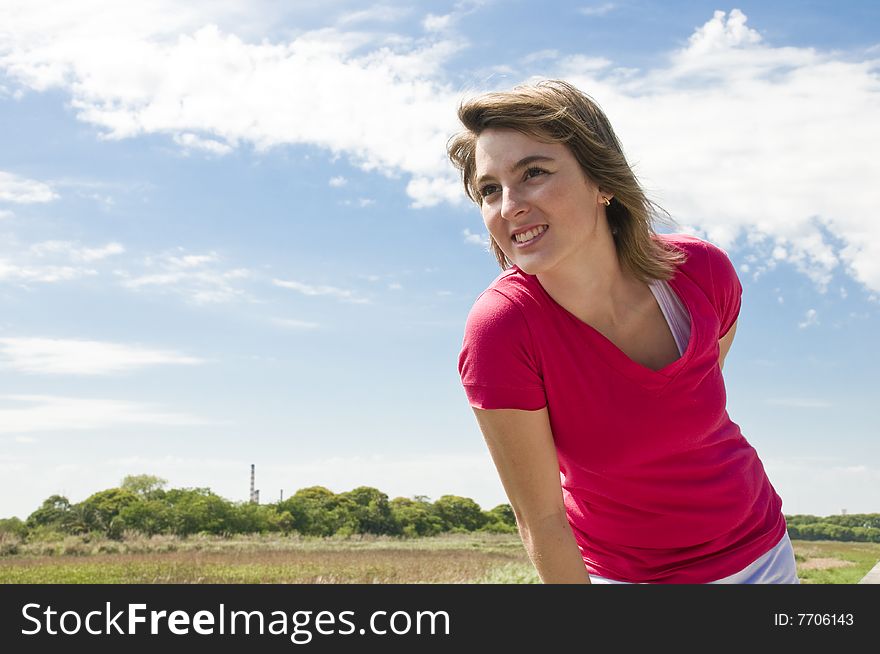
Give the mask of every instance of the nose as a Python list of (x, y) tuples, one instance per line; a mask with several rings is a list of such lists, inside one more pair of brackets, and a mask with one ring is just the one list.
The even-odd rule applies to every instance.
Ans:
[(507, 220), (512, 220), (528, 211), (528, 205), (522, 195), (508, 187), (502, 189), (501, 217)]

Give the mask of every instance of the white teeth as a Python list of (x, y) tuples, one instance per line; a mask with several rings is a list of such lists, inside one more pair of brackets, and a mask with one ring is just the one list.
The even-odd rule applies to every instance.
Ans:
[(529, 241), (545, 231), (548, 227), (545, 225), (543, 225), (532, 229), (524, 233), (518, 234), (513, 237), (517, 242), (522, 243)]

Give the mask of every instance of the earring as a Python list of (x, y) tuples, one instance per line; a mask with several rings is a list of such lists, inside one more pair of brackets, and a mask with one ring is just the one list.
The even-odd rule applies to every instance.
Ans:
[(610, 206), (610, 199), (607, 197), (603, 197), (602, 199), (606, 207)]

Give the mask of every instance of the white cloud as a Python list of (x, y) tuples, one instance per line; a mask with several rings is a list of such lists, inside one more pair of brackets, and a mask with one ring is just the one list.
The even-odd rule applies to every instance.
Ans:
[[(453, 56), (467, 46), (452, 29), (480, 3), (458, 3), (447, 16), (429, 16), (426, 37), (321, 29), (278, 37), (278, 7), (263, 2), (260, 12), (249, 12), (235, 3), (137, 3), (137, 7), (101, 0), (63, 4), (24, 0), (4, 3), (0, 16), (0, 66), (10, 83), (34, 90), (58, 88), (67, 93), (78, 118), (100, 128), (108, 139), (159, 133), (216, 143), (213, 148), (310, 144), (347, 158), (362, 169), (407, 178), (406, 191), (416, 208), (465, 200), (458, 180), (445, 158), (446, 140), (458, 128), (454, 113), (462, 95), (447, 69)], [(874, 291), (880, 290), (880, 221), (866, 219), (876, 211), (875, 183), (880, 174), (880, 132), (877, 52), (845, 53), (769, 45), (740, 10), (717, 12), (691, 35), (685, 45), (645, 70), (620, 68), (608, 59), (543, 52), (539, 58), (543, 73), (569, 79), (597, 99), (610, 117), (647, 190), (679, 221), (729, 249), (745, 234), (751, 246), (785, 253), (783, 261), (805, 274), (823, 291), (839, 269)], [(603, 12), (612, 2), (584, 8)], [(755, 277), (771, 269), (755, 263)]]
[(428, 14), (423, 20), (422, 25), (425, 30), (431, 32), (438, 32), (446, 30), (450, 28), (454, 22), (454, 18), (451, 14), (443, 15)]
[[(682, 224), (691, 225), (723, 247), (731, 247), (739, 236), (746, 234), (752, 247), (764, 243), (765, 258), (779, 245), (783, 260), (811, 278), (821, 292), (839, 267), (874, 291), (880, 289), (880, 222), (866, 219), (876, 211), (875, 181), (880, 175), (880, 160), (872, 154), (880, 148), (880, 124), (874, 119), (880, 109), (880, 91), (874, 82), (880, 61), (851, 53), (823, 52), (812, 48), (776, 47), (765, 43), (759, 32), (748, 26), (746, 15), (735, 9), (728, 14), (719, 11), (693, 34), (687, 44), (650, 70), (622, 73), (612, 66), (587, 71), (581, 57), (559, 58), (551, 74), (566, 78), (597, 99), (610, 118), (639, 177), (658, 201)], [(771, 268), (756, 266), (756, 276)]]
[(603, 16), (609, 13), (617, 7), (614, 3), (605, 3), (598, 5), (594, 5), (583, 7), (578, 10), (581, 14), (588, 16)]
[(554, 60), (559, 58), (561, 54), (557, 49), (545, 49), (539, 51), (533, 52), (523, 57), (521, 61), (524, 65), (529, 65), (547, 60)]
[(368, 198), (359, 198), (356, 200), (345, 200), (341, 202), (342, 205), (347, 206), (351, 206), (359, 208), (365, 208), (371, 206), (375, 204), (375, 200)]
[(435, 14), (429, 14), (423, 19), (422, 24), (423, 28), (429, 32), (445, 32), (449, 31), (466, 16), (472, 14), (492, 0), (459, 0), (453, 5), (453, 9), (449, 13), (441, 15)]
[(103, 375), (125, 372), (148, 366), (163, 365), (185, 365), (202, 364), (203, 360), (170, 351), (150, 349), (144, 346), (85, 340), (24, 337), (0, 337), (0, 363), (5, 367), (27, 373), (55, 375)]
[(444, 82), (443, 64), (464, 45), (449, 35), (437, 35), (415, 40), (395, 35), (347, 32), (332, 28), (300, 33), (289, 39), (250, 38), (239, 29), (235, 19), (247, 14), (242, 5), (233, 11), (227, 3), (196, 2), (182, 10), (178, 3), (156, 2), (123, 9), (110, 0), (69, 3), (60, 11), (51, 3), (34, 0), (0, 8), (0, 67), (17, 85), (38, 91), (59, 88), (67, 92), (78, 119), (99, 127), (106, 138), (119, 139), (154, 133), (168, 134), (186, 147), (201, 147), (220, 152), (247, 142), (259, 149), (288, 144), (311, 144), (348, 157), (361, 168), (391, 175), (434, 176), (446, 170), (445, 143), (455, 124), (454, 108), (457, 98), (452, 86)]
[(818, 315), (816, 309), (808, 309), (805, 314), (804, 320), (798, 323), (798, 326), (801, 330), (818, 324)]
[(159, 258), (164, 259), (164, 263), (167, 267), (189, 269), (200, 267), (210, 263), (218, 262), (220, 258), (216, 252), (212, 252), (204, 255), (191, 255), (187, 254), (178, 256), (167, 253)]
[(397, 7), (389, 5), (376, 5), (367, 9), (346, 13), (337, 20), (338, 25), (349, 25), (373, 22), (388, 23), (397, 21), (412, 13), (412, 9), (407, 7)]
[(708, 53), (722, 51), (732, 47), (745, 46), (759, 43), (761, 39), (760, 33), (746, 26), (747, 18), (740, 9), (732, 9), (725, 21), (725, 12), (719, 10), (715, 11), (712, 19), (696, 30), (689, 40), (688, 55), (695, 57), (704, 56)]
[(188, 150), (199, 150), (218, 155), (225, 155), (232, 151), (233, 147), (225, 143), (212, 139), (201, 138), (195, 134), (188, 132), (174, 135), (174, 141)]
[(125, 247), (114, 241), (98, 247), (83, 246), (73, 242), (56, 240), (39, 242), (29, 246), (18, 243), (14, 237), (10, 237), (5, 244), (8, 252), (5, 256), (0, 252), (0, 282), (10, 282), (25, 285), (29, 283), (56, 283), (75, 280), (98, 275), (99, 271), (92, 266), (111, 256), (124, 253)]
[(95, 269), (79, 267), (50, 265), (44, 266), (37, 266), (25, 264), (19, 264), (0, 258), (0, 282), (4, 281), (33, 282), (51, 283), (74, 280), (86, 276), (93, 276), (99, 274)]
[(110, 256), (124, 253), (125, 249), (122, 244), (114, 242), (109, 243), (103, 246), (94, 248), (82, 247), (73, 242), (53, 240), (36, 243), (29, 248), (31, 253), (38, 257), (44, 257), (48, 255), (62, 255), (77, 263), (85, 263), (102, 260)]
[(471, 244), (478, 245), (484, 248), (489, 248), (489, 240), (487, 235), (482, 234), (473, 233), (467, 228), (462, 231), (465, 238), (465, 242)]
[(22, 204), (41, 203), (51, 202), (59, 197), (51, 187), (45, 183), (25, 178), (8, 172), (0, 171), (0, 201), (10, 202)]
[(128, 425), (143, 424), (170, 426), (204, 425), (213, 423), (198, 417), (185, 414), (168, 412), (149, 404), (116, 400), (79, 398), (43, 395), (1, 395), (0, 400), (0, 433), (26, 433), (42, 431), (57, 431), (64, 432), (87, 429), (106, 429)]
[(113, 242), (98, 248), (82, 248), (76, 252), (74, 260), (89, 262), (103, 259), (110, 256), (125, 253), (125, 248), (121, 244)]
[(281, 327), (299, 330), (312, 330), (320, 328), (320, 324), (318, 323), (293, 319), (287, 319), (278, 318), (272, 319), (272, 323)]
[(445, 174), (439, 174), (433, 177), (415, 177), (411, 179), (406, 188), (407, 193), (413, 200), (413, 208), (426, 208), (438, 205), (442, 202), (447, 202), (451, 204), (462, 204), (465, 199), (463, 188), (458, 176), (448, 169)]
[(14, 217), (14, 213), (12, 211), (6, 210), (0, 210), (0, 220), (3, 220)]
[(329, 186), (336, 188), (342, 187), (346, 185), (348, 181), (345, 177), (341, 176), (334, 176), (328, 181)]
[(329, 296), (342, 300), (355, 303), (369, 303), (368, 299), (358, 297), (355, 291), (340, 288), (328, 285), (313, 285), (291, 280), (273, 279), (273, 284), (279, 287), (293, 290), (308, 296)]
[(216, 251), (205, 254), (188, 254), (181, 246), (174, 250), (145, 258), (144, 265), (146, 272), (133, 274), (125, 270), (115, 271), (123, 287), (134, 291), (148, 291), (181, 295), (189, 301), (198, 305), (224, 303), (240, 300), (251, 300), (250, 296), (240, 285), (240, 281), (252, 279), (255, 275), (251, 270), (244, 268), (225, 269), (219, 266), (223, 260)]

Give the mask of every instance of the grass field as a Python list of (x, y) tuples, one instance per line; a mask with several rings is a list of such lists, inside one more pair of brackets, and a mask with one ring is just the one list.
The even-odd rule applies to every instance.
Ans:
[[(462, 534), (409, 540), (380, 537), (331, 538), (327, 539), (269, 536), (251, 536), (231, 538), (158, 536), (151, 538), (132, 535), (120, 541), (99, 540), (70, 536), (58, 541), (32, 543), (0, 542), (0, 583), (379, 583), (538, 583), (538, 579), (517, 535)], [(793, 541), (801, 583), (836, 584), (856, 584), (880, 558), (880, 544), (827, 541)]]

